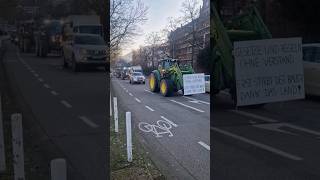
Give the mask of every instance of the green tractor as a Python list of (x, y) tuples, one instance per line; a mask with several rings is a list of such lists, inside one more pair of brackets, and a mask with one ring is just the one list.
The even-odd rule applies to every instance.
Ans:
[(227, 89), (230, 93), (233, 100), (235, 104), (237, 104), (236, 89), (236, 85), (234, 65), (233, 48), (233, 43), (237, 41), (255, 40), (262, 39), (271, 39), (272, 36), (267, 27), (264, 23), (257, 9), (253, 3), (246, 11), (245, 11), (239, 16), (234, 18), (227, 23), (222, 21), (216, 8), (213, 2), (211, 12), (213, 15), (211, 19), (211, 23), (213, 26), (211, 34), (213, 37), (213, 57), (213, 77), (212, 90), (214, 94), (220, 93), (219, 91)]
[(153, 70), (151, 74), (150, 73), (149, 84), (150, 90), (153, 92), (160, 92), (164, 96), (170, 96), (179, 91), (180, 90), (184, 91), (183, 90), (183, 74), (191, 74), (195, 73), (191, 65), (186, 63), (179, 62), (179, 61), (175, 59), (167, 58), (168, 59), (163, 59), (159, 61), (158, 69), (157, 70)]

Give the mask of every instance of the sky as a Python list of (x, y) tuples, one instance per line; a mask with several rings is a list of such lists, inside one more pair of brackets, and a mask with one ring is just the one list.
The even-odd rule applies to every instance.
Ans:
[(168, 23), (168, 17), (172, 17), (176, 18), (181, 16), (184, 14), (180, 11), (182, 3), (185, 0), (142, 0), (142, 1), (149, 9), (148, 8), (147, 18), (148, 20), (140, 27), (143, 31), (140, 36), (135, 37), (132, 43), (129, 44), (132, 44), (126, 47), (123, 47), (122, 55), (125, 55), (129, 53), (134, 49), (138, 49), (140, 45), (144, 45), (144, 42), (147, 34), (154, 31), (158, 32), (162, 29), (165, 28)]

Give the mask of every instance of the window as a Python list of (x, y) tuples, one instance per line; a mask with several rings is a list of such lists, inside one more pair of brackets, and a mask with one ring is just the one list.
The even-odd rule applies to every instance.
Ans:
[(309, 62), (315, 62), (320, 63), (320, 47), (310, 46), (308, 47), (303, 47), (303, 60)]

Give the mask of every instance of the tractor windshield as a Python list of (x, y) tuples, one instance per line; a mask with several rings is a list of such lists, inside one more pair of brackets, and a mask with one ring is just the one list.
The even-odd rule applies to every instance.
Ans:
[(164, 62), (164, 67), (165, 69), (170, 68), (173, 64), (173, 62), (167, 61)]

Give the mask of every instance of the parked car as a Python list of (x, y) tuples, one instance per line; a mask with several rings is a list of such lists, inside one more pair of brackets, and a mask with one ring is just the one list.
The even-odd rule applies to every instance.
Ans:
[(64, 67), (66, 67), (71, 66), (74, 71), (78, 71), (80, 66), (92, 66), (96, 67), (101, 66), (105, 67), (107, 70), (107, 55), (106, 51), (107, 47), (105, 42), (103, 38), (99, 35), (87, 34), (74, 34), (73, 36), (69, 36), (71, 37), (64, 43), (63, 48), (63, 61)]
[(205, 92), (211, 93), (210, 92), (210, 75), (205, 75)]
[(142, 83), (145, 84), (145, 76), (140, 72), (133, 72), (132, 74), (131, 72), (129, 79), (130, 77), (130, 84), (138, 83)]
[(303, 47), (303, 60), (304, 72), (305, 92), (306, 94), (320, 96), (320, 44), (305, 44), (301, 47)]

